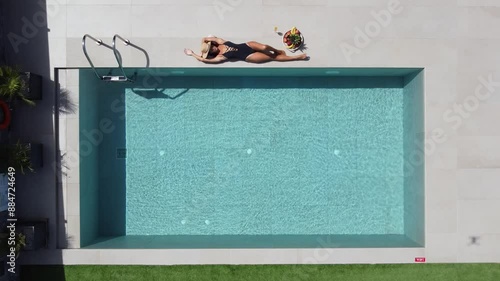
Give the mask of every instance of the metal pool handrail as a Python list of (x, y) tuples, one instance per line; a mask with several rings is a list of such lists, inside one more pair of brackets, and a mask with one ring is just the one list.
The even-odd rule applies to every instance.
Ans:
[(146, 58), (146, 68), (148, 68), (150, 63), (150, 61), (148, 53), (142, 48), (130, 42), (130, 40), (124, 38), (117, 34), (116, 33), (113, 37), (112, 44), (112, 48), (119, 67), (123, 75), (130, 81), (132, 81), (131, 79), (127, 77), (123, 68), (122, 59), (120, 55), (120, 54), (116, 48), (116, 40), (117, 38), (121, 40), (125, 46), (131, 46), (143, 52)]
[(95, 68), (95, 67), (88, 54), (86, 47), (86, 38), (90, 38), (91, 39), (99, 46), (103, 45), (104, 46), (108, 48), (112, 49), (110, 46), (104, 43), (103, 43), (101, 39), (97, 39), (92, 36), (88, 34), (85, 34), (82, 39), (82, 45), (83, 51), (85, 56), (92, 68), (92, 69), (97, 77), (101, 80), (102, 80), (102, 78), (98, 73)]
[(89, 34), (85, 34), (82, 39), (82, 46), (84, 54), (90, 65), (97, 78), (104, 81), (117, 81), (121, 82), (125, 80), (124, 79), (124, 77), (120, 76), (112, 76), (111, 74), (106, 76), (101, 76), (97, 71), (93, 63), (88, 54), (86, 46), (86, 39), (89, 38), (95, 42), (98, 46), (103, 46), (109, 49), (114, 51), (114, 54), (117, 60), (121, 61), (121, 54), (117, 51), (114, 50), (114, 48), (105, 43), (100, 39), (95, 38)]

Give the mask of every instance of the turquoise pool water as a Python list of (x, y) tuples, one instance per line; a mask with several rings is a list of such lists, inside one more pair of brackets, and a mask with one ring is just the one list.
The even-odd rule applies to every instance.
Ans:
[[(161, 77), (159, 86), (145, 88), (143, 80), (133, 84), (96, 86), (99, 93), (95, 98), (100, 107), (92, 124), (107, 119), (117, 128), (104, 134), (95, 156), (99, 166), (96, 184), (100, 186), (91, 200), (98, 200), (98, 211), (89, 215), (98, 220), (93, 238), (114, 236), (118, 247), (132, 243), (122, 240), (129, 237), (160, 240), (172, 247), (176, 239), (183, 245), (194, 243), (201, 247), (212, 247), (200, 244), (201, 240), (212, 241), (214, 247), (225, 247), (224, 241), (231, 241), (231, 247), (248, 246), (253, 239), (257, 245), (288, 247), (275, 242), (290, 240), (294, 247), (309, 246), (316, 237), (349, 237), (350, 245), (356, 247), (355, 237), (394, 240), (402, 246), (415, 246), (422, 242), (409, 233), (409, 217), (422, 212), (409, 208), (408, 195), (409, 183), (405, 161), (409, 145), (405, 120), (408, 110), (408, 83), (403, 76), (359, 77), (281, 77), (215, 76), (206, 75), (187, 77)], [(133, 247), (154, 247), (140, 242)]]

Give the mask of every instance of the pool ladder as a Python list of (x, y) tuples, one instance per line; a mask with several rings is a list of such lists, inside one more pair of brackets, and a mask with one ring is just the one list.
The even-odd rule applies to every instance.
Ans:
[[(116, 40), (118, 39), (122, 41), (125, 46), (131, 46), (143, 52), (146, 58), (146, 68), (149, 67), (150, 61), (148, 53), (142, 48), (130, 42), (130, 40), (124, 38), (117, 34), (114, 35), (112, 41), (112, 46), (105, 43), (100, 39), (98, 39), (88, 34), (85, 34), (82, 39), (82, 46), (84, 54), (88, 61), (93, 71), (98, 78), (103, 81), (112, 82), (134, 82), (137, 75), (137, 71), (135, 71), (132, 77), (128, 77), (124, 70), (122, 61), (122, 57), (120, 53), (116, 47)], [(112, 72), (113, 69), (110, 69), (107, 75), (100, 75), (97, 70), (89, 56), (87, 50), (86, 45), (86, 41), (87, 37), (95, 42), (97, 46), (103, 46), (107, 48), (112, 50), (122, 75), (113, 75)]]

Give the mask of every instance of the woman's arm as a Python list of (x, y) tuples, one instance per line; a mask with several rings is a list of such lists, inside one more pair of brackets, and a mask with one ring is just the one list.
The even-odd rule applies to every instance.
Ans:
[(221, 63), (227, 60), (227, 58), (221, 55), (217, 56), (211, 59), (204, 59), (202, 58), (201, 62), (213, 64)]
[(227, 41), (221, 38), (215, 37), (205, 37), (202, 39), (202, 43), (209, 42), (215, 42), (220, 45), (225, 43)]
[(213, 63), (211, 64), (221, 63), (227, 60), (227, 58), (221, 55), (214, 57), (216, 58), (208, 59), (204, 58), (196, 54), (191, 50), (189, 49), (185, 49), (184, 51), (186, 55), (191, 56), (192, 56), (198, 60), (198, 61), (206, 63)]

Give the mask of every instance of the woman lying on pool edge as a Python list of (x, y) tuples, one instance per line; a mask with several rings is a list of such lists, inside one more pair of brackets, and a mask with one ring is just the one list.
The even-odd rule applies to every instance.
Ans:
[(240, 60), (252, 63), (263, 63), (273, 61), (277, 61), (281, 62), (303, 60), (309, 60), (308, 54), (303, 54), (292, 56), (288, 56), (284, 50), (278, 50), (270, 46), (253, 41), (240, 44), (236, 44), (230, 41), (215, 37), (206, 37), (202, 39), (201, 51), (201, 55), (197, 55), (191, 49), (185, 49), (184, 52), (186, 55), (195, 57), (199, 61), (206, 63), (221, 63), (228, 61)]

